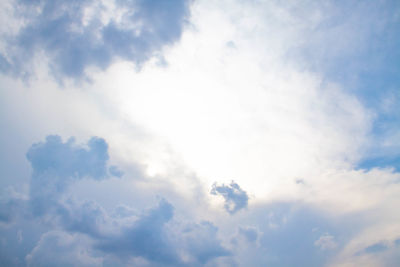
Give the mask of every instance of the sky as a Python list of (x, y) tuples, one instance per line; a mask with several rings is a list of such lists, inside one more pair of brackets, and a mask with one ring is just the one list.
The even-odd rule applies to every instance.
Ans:
[(400, 2), (396, 0), (337, 1), (221, 0), (1, 0), (0, 8), (0, 266), (289, 266), (368, 267), (394, 266), (400, 262), (400, 70)]

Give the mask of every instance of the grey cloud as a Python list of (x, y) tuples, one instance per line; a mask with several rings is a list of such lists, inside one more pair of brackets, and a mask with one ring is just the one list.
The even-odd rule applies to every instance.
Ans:
[[(138, 258), (145, 260), (149, 266), (203, 266), (220, 257), (232, 255), (229, 251), (221, 245), (221, 241), (217, 238), (218, 228), (210, 222), (192, 223), (187, 224), (179, 221), (172, 220), (174, 207), (163, 198), (157, 206), (150, 209), (139, 215), (129, 215), (122, 217), (112, 217), (100, 206), (94, 202), (75, 203), (70, 201), (60, 204), (60, 209), (52, 215), (59, 217), (51, 224), (47, 223), (47, 227), (50, 231), (42, 235), (40, 240), (26, 258), (33, 267), (39, 264), (50, 265), (57, 261), (58, 254), (63, 253), (69, 257), (59, 256), (61, 266), (69, 266), (71, 262), (84, 265), (106, 261), (113, 265), (128, 265)], [(73, 262), (71, 258), (78, 253), (82, 253), (83, 258), (77, 258)], [(181, 252), (190, 257), (182, 258)]]
[(126, 0), (114, 1), (118, 9), (128, 11), (123, 14), (122, 23), (113, 18), (104, 25), (98, 15), (91, 18), (85, 17), (85, 10), (92, 7), (96, 13), (104, 11), (105, 7), (101, 3), (92, 0), (72, 1), (53, 0), (27, 1), (20, 0), (17, 11), (16, 16), (24, 17), (28, 22), (15, 36), (8, 37), (8, 45), (7, 56), (0, 56), (0, 68), (2, 72), (12, 70), (17, 76), (29, 71), (27, 64), (31, 59), (43, 51), (50, 60), (50, 69), (54, 76), (60, 80), (64, 77), (79, 78), (84, 77), (86, 68), (92, 66), (105, 70), (117, 57), (134, 63), (139, 66), (162, 49), (166, 45), (172, 44), (179, 39), (182, 32), (184, 23), (189, 15), (189, 0), (174, 0), (168, 1), (158, 0), (152, 1), (134, 0), (130, 1)]
[(299, 179), (295, 179), (295, 183), (299, 185), (305, 185), (306, 183), (304, 179), (298, 178)]
[(70, 138), (67, 142), (63, 143), (60, 136), (53, 135), (46, 138), (46, 142), (42, 142), (32, 145), (27, 154), (27, 158), (30, 162), (33, 169), (30, 185), (30, 203), (34, 214), (38, 215), (42, 215), (49, 209), (57, 209), (59, 199), (71, 183), (76, 180), (88, 177), (98, 180), (104, 179), (108, 177), (107, 169), (108, 153), (108, 146), (104, 139), (95, 137), (91, 138), (87, 144), (87, 148), (81, 147), (76, 145), (74, 139)]
[(203, 265), (215, 258), (226, 256), (230, 256), (232, 253), (222, 246), (220, 242), (217, 237), (218, 228), (208, 221), (205, 221), (198, 224), (193, 224), (186, 228), (184, 233), (182, 233), (183, 241), (182, 241), (189, 250), (192, 256), (198, 264)]
[(112, 216), (118, 218), (128, 218), (134, 216), (136, 213), (132, 208), (126, 205), (121, 205), (121, 204), (114, 208), (114, 209), (112, 213)]
[(242, 189), (240, 187), (238, 184), (232, 181), (230, 185), (225, 185), (223, 184), (219, 186), (216, 184), (213, 185), (211, 192), (212, 195), (221, 195), (225, 200), (224, 208), (231, 214), (233, 214), (242, 209), (247, 207), (249, 198), (246, 192)]
[(165, 225), (173, 216), (173, 206), (165, 200), (161, 200), (158, 206), (150, 210), (130, 226), (124, 227), (118, 235), (106, 237), (97, 244), (96, 247), (103, 252), (114, 254), (119, 257), (128, 258), (134, 256), (140, 256), (150, 261), (170, 265), (174, 265), (179, 264), (180, 260), (173, 246), (172, 247), (165, 229)]
[[(60, 264), (69, 263), (69, 259), (82, 255), (85, 257), (75, 259), (81, 265), (104, 262), (112, 266), (120, 265), (125, 266), (139, 261), (150, 266), (212, 266), (229, 261), (236, 262), (240, 265), (252, 266), (261, 264), (273, 266), (292, 265), (298, 263), (305, 266), (321, 266), (325, 261), (326, 257), (321, 256), (321, 251), (314, 244), (322, 234), (312, 232), (313, 227), (318, 227), (334, 235), (340, 249), (341, 236), (325, 219), (311, 209), (299, 207), (293, 203), (256, 206), (246, 214), (246, 221), (239, 221), (245, 225), (253, 225), (253, 227), (240, 227), (237, 242), (243, 242), (229, 250), (218, 237), (219, 229), (211, 222), (201, 222), (185, 221), (179, 216), (174, 217), (175, 207), (165, 200), (161, 200), (158, 205), (143, 212), (139, 203), (126, 203), (110, 213), (97, 202), (84, 199), (74, 199), (67, 189), (73, 183), (85, 177), (97, 181), (108, 177), (108, 147), (106, 141), (100, 138), (93, 138), (84, 145), (77, 145), (73, 139), (63, 142), (59, 136), (49, 136), (45, 141), (32, 145), (27, 154), (33, 172), (28, 202), (34, 207), (39, 203), (39, 209), (26, 209), (36, 216), (19, 216), (13, 234), (8, 236), (7, 243), (13, 237), (15, 249), (19, 251), (18, 258), (22, 259), (28, 254), (27, 261), (32, 265), (52, 265), (60, 254)], [(225, 197), (227, 211), (233, 213), (247, 206), (248, 196), (235, 182), (228, 185), (214, 185), (211, 193)], [(19, 245), (17, 233), (20, 229), (24, 234), (24, 240)], [(17, 214), (23, 212), (18, 205), (9, 214)], [(0, 255), (0, 261), (11, 260), (11, 255)], [(30, 229), (36, 229), (37, 235), (29, 237)], [(36, 228), (33, 228), (29, 221), (33, 221)], [(23, 251), (20, 246), (28, 248)], [(228, 242), (229, 236), (223, 239)], [(257, 241), (257, 247), (252, 243)]]
[(258, 233), (257, 229), (256, 229), (252, 227), (239, 227), (239, 234), (245, 237), (248, 242), (253, 242), (257, 241), (258, 237)]
[(69, 200), (67, 203), (60, 204), (57, 210), (58, 220), (59, 218), (58, 225), (62, 226), (66, 231), (73, 233), (81, 233), (85, 234), (94, 238), (100, 238), (112, 227), (111, 224), (113, 223), (111, 219), (103, 208), (94, 201), (86, 201), (82, 203), (76, 203)]
[[(232, 255), (217, 238), (218, 228), (210, 222), (193, 223), (174, 219), (174, 206), (162, 198), (157, 206), (139, 213), (134, 206), (120, 205), (111, 214), (95, 201), (74, 199), (68, 190), (71, 184), (82, 178), (101, 180), (109, 177), (110, 168), (107, 164), (109, 158), (107, 143), (103, 138), (92, 137), (85, 145), (77, 145), (73, 137), (64, 143), (59, 136), (47, 136), (45, 141), (32, 145), (26, 155), (32, 167), (32, 173), (29, 196), (19, 202), (14, 202), (17, 198), (5, 197), (0, 206), (0, 220), (9, 223), (14, 215), (21, 215), (15, 223), (10, 225), (18, 233), (6, 238), (12, 238), (16, 255), (20, 263), (25, 259), (27, 264), (33, 266), (45, 266), (57, 264), (64, 266), (78, 265), (83, 266), (101, 265), (103, 262), (114, 266), (119, 264), (123, 266), (138, 261), (144, 261), (151, 266), (200, 266), (211, 263), (220, 257)], [(12, 262), (12, 255), (0, 255), (0, 262)], [(18, 236), (19, 232), (29, 233), (20, 241)], [(35, 235), (31, 235), (29, 229), (35, 229)], [(25, 249), (18, 248), (23, 245)]]
[(38, 175), (52, 173), (58, 177), (76, 179), (80, 179), (86, 176), (95, 178), (96, 179), (103, 179), (107, 177), (107, 172), (106, 165), (109, 158), (108, 153), (108, 146), (104, 139), (96, 137), (92, 137), (88, 142), (86, 148), (76, 145), (74, 139), (70, 138), (67, 142), (63, 143), (61, 137), (56, 135), (51, 135), (46, 138), (46, 143), (42, 142), (32, 145), (27, 154), (27, 158), (30, 162), (33, 169), (33, 176)]
[[(223, 247), (217, 237), (218, 229), (211, 222), (191, 223), (187, 224), (179, 221), (173, 220), (174, 208), (167, 200), (161, 199), (157, 206), (137, 215), (129, 206), (117, 207), (117, 211), (110, 215), (100, 206), (94, 202), (76, 203), (65, 203), (63, 211), (59, 213), (59, 224), (66, 232), (84, 234), (91, 238), (93, 244), (92, 248), (99, 252), (104, 256), (111, 256), (121, 264), (125, 264), (135, 258), (139, 257), (156, 266), (177, 266), (188, 265), (192, 266), (203, 265), (217, 258), (231, 255), (229, 251)], [(180, 254), (183, 250), (190, 259), (183, 259)]]
[[(0, 232), (5, 240), (0, 255), (0, 265), (24, 266), (24, 261), (33, 266), (58, 264), (62, 266), (78, 265), (83, 266), (99, 265), (108, 266), (296, 266), (324, 266), (336, 250), (321, 250), (322, 246), (330, 245), (333, 235), (337, 251), (344, 247), (365, 222), (359, 214), (354, 218), (337, 218), (325, 217), (324, 213), (312, 206), (296, 202), (261, 204), (255, 205), (243, 216), (233, 217), (240, 221), (219, 223), (218, 227), (228, 227), (234, 232), (236, 223), (253, 227), (240, 227), (230, 250), (226, 248), (223, 241), (228, 242), (233, 237), (224, 229), (224, 238), (220, 241), (219, 228), (211, 222), (187, 222), (180, 216), (173, 216), (181, 210), (165, 200), (161, 200), (156, 206), (141, 213), (143, 203), (127, 203), (116, 207), (115, 211), (110, 212), (97, 202), (84, 199), (73, 199), (73, 195), (67, 190), (70, 184), (89, 176), (94, 181), (105, 179), (110, 171), (108, 165), (108, 145), (102, 138), (94, 138), (83, 146), (79, 146), (71, 139), (64, 143), (59, 136), (51, 136), (46, 141), (33, 145), (27, 154), (33, 171), (30, 195), (31, 199), (26, 201), (34, 202), (40, 196), (47, 200), (47, 206), (41, 210), (41, 216), (18, 216), (16, 222), (7, 225), (7, 229), (0, 228)], [(233, 181), (230, 185), (213, 185), (213, 194), (224, 197), (231, 212), (248, 201), (248, 195)], [(20, 206), (12, 206), (11, 211), (5, 214), (17, 214), (22, 212)], [(380, 245), (372, 246), (368, 250), (373, 253), (380, 249)], [(395, 240), (388, 246), (397, 248), (399, 241)], [(18, 242), (18, 231), (23, 233), (23, 240)], [(17, 258), (19, 265), (13, 264)], [(95, 168), (103, 170), (98, 173)], [(5, 198), (3, 202), (6, 206), (7, 202)]]

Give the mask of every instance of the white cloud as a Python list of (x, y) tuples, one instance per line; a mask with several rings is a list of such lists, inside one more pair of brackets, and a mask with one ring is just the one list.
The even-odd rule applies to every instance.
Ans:
[(315, 246), (319, 247), (321, 250), (325, 250), (334, 249), (336, 248), (337, 244), (335, 243), (334, 236), (327, 234), (323, 234), (325, 235), (320, 236), (320, 238), (314, 242)]
[[(264, 232), (281, 234), (285, 230), (311, 232), (294, 226), (301, 215), (292, 216), (292, 211), (302, 205), (312, 207), (325, 219), (346, 229), (334, 229), (313, 239), (311, 247), (324, 251), (339, 251), (332, 262), (336, 266), (379, 266), (384, 259), (374, 259), (369, 255), (353, 256), (367, 247), (383, 240), (395, 241), (397, 237), (399, 216), (392, 211), (400, 204), (400, 174), (390, 169), (354, 170), (356, 165), (371, 140), (369, 135), (373, 118), (370, 111), (343, 85), (331, 82), (322, 70), (307, 71), (308, 62), (297, 54), (303, 48), (319, 48), (314, 54), (325, 54), (327, 35), (331, 41), (342, 33), (348, 37), (337, 41), (332, 54), (350, 54), (368, 34), (361, 32), (354, 39), (345, 25), (358, 25), (353, 18), (326, 31), (320, 28), (321, 23), (329, 21), (338, 11), (329, 12), (332, 4), (289, 2), (284, 7), (277, 1), (254, 2), (226, 1), (195, 1), (192, 6), (190, 24), (186, 25), (180, 42), (160, 51), (168, 64), (161, 66), (159, 54), (153, 56), (139, 71), (129, 62), (117, 61), (104, 71), (93, 68), (85, 69), (92, 82), (65, 81), (62, 90), (48, 73), (48, 57), (34, 62), (36, 78), (26, 83), (4, 76), (0, 76), (1, 142), (22, 157), (30, 146), (50, 134), (60, 134), (64, 139), (75, 135), (79, 143), (91, 136), (101, 136), (109, 143), (111, 161), (125, 173), (123, 179), (98, 182), (83, 180), (73, 185), (67, 193), (77, 198), (95, 198), (107, 211), (119, 204), (145, 206), (157, 195), (165, 196), (176, 208), (176, 221), (189, 218), (194, 221), (209, 220), (221, 230), (222, 243), (227, 244), (239, 225), (253, 225), (262, 232), (256, 232), (257, 251), (248, 242), (243, 244), (243, 251), (231, 257), (238, 261), (245, 260), (253, 264), (258, 259), (268, 261), (269, 254), (263, 251), (266, 242)], [(44, 235), (27, 258), (33, 266), (48, 245), (70, 250), (62, 259), (79, 254), (83, 264), (101, 264), (87, 249), (88, 243), (80, 244), (80, 235), (52, 232)], [(213, 183), (225, 184), (233, 179), (249, 196), (248, 209), (231, 216), (223, 213), (221, 202), (208, 194)], [(85, 9), (85, 22), (98, 15), (107, 24), (112, 17), (123, 24), (123, 14), (116, 10), (113, 1), (102, 1), (105, 7), (96, 6)], [(354, 219), (360, 228), (354, 231), (339, 223), (355, 216), (362, 218), (362, 223)], [(277, 203), (288, 203), (289, 209), (275, 215), (271, 207)], [(203, 243), (197, 244), (189, 231), (187, 244), (209, 253)], [(182, 251), (183, 258), (200, 262), (209, 258)], [(18, 175), (18, 184), (28, 184), (27, 175)], [(209, 234), (214, 226), (199, 226), (194, 227)], [(25, 230), (20, 230), (16, 237), (25, 243)], [(138, 257), (138, 265), (149, 264)], [(396, 134), (387, 145), (393, 146)], [(11, 177), (2, 183), (14, 183)], [(221, 247), (220, 255), (228, 254)], [(20, 168), (30, 169), (22, 163)], [(386, 101), (388, 107), (394, 104)]]
[[(214, 181), (225, 182), (233, 179), (251, 193), (258, 197), (271, 196), (284, 185), (289, 192), (293, 192), (292, 180), (300, 176), (315, 180), (325, 169), (348, 168), (358, 159), (371, 123), (371, 116), (355, 97), (347, 93), (338, 85), (325, 83), (321, 74), (295, 69), (283, 56), (293, 44), (291, 40), (295, 40), (301, 32), (290, 20), (299, 20), (289, 12), (283, 20), (276, 15), (266, 21), (265, 16), (258, 13), (259, 9), (282, 13), (285, 9), (278, 11), (273, 7), (263, 8), (231, 3), (228, 13), (219, 4), (201, 3), (194, 4), (192, 11), (192, 27), (188, 27), (179, 44), (164, 51), (169, 67), (161, 68), (154, 62), (147, 65), (138, 73), (133, 73), (130, 66), (124, 63), (115, 64), (105, 76), (96, 75), (94, 87), (104, 93), (106, 99), (120, 108), (120, 112), (130, 121), (145, 128), (155, 136), (168, 142), (173, 150), (210, 186)], [(169, 162), (153, 158), (147, 164), (152, 173), (164, 173)], [(234, 42), (236, 48), (228, 47), (228, 42)], [(281, 22), (285, 27), (274, 28)]]

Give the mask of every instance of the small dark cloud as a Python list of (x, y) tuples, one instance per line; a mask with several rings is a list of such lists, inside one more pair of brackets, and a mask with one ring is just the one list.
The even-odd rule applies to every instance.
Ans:
[(226, 185), (222, 184), (221, 186), (214, 184), (210, 193), (213, 195), (221, 195), (225, 200), (224, 208), (231, 214), (233, 214), (242, 209), (247, 207), (249, 198), (246, 192), (242, 189), (240, 187), (238, 184), (232, 181), (230, 185)]

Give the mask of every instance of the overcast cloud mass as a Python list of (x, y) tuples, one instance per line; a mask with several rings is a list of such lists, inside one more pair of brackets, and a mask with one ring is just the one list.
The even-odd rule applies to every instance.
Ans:
[(397, 266), (400, 261), (400, 67), (400, 2), (393, 0), (372, 1), (180, 0), (34, 0), (2, 0), (0, 7), (0, 266), (315, 266), (368, 267)]

